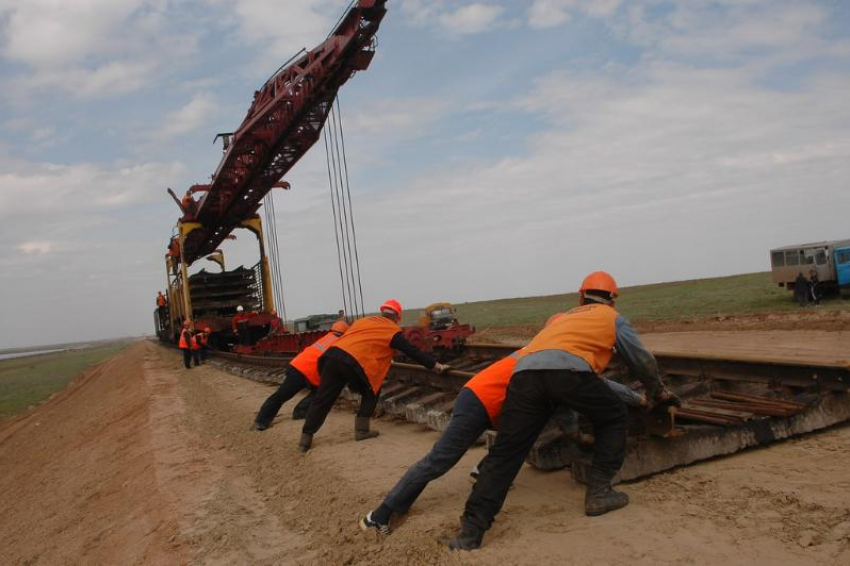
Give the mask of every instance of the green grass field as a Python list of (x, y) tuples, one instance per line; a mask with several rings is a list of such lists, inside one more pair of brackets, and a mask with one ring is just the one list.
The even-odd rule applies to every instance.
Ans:
[[(671, 321), (723, 316), (800, 311), (801, 307), (792, 301), (791, 293), (773, 283), (768, 272), (725, 277), (622, 288), (616, 309), (633, 321)], [(576, 306), (578, 301), (577, 293), (570, 294), (485, 301), (456, 304), (458, 318), (461, 322), (472, 324), (479, 328), (521, 325), (542, 325), (549, 316)], [(850, 301), (834, 298), (822, 302), (822, 309), (850, 311)], [(412, 309), (404, 314), (404, 324), (411, 324), (417, 321), (423, 309)]]
[(114, 355), (126, 347), (127, 343), (115, 343), (81, 350), (63, 352), (4, 360), (0, 361), (0, 419), (5, 419), (25, 411), (30, 406), (39, 404), (55, 393), (61, 390), (78, 374), (90, 367)]

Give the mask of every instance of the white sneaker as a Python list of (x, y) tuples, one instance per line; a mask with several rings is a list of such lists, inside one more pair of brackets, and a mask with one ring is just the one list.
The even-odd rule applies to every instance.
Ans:
[(377, 530), (380, 534), (384, 535), (388, 535), (391, 531), (389, 525), (379, 523), (375, 521), (371, 518), (372, 513), (370, 511), (365, 517), (360, 520), (359, 525), (364, 532), (368, 532), (369, 529), (373, 529)]

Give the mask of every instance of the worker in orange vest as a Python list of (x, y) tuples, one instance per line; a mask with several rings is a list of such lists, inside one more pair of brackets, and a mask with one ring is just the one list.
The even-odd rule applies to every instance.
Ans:
[(185, 320), (179, 336), (178, 346), (182, 351), (184, 364), (187, 369), (191, 369), (192, 355), (192, 345), (194, 341), (194, 337), (191, 330), (191, 321)]
[(200, 365), (200, 363), (206, 360), (208, 350), (209, 338), (211, 331), (210, 327), (206, 327), (195, 334), (195, 338), (197, 346), (195, 358), (197, 362), (196, 365)]
[[(371, 528), (383, 534), (390, 534), (389, 521), (394, 514), (406, 514), (428, 484), (448, 472), (478, 440), (487, 429), (497, 430), (499, 419), (512, 373), (519, 359), (526, 354), (523, 348), (494, 363), (472, 377), (463, 387), (456, 400), (446, 429), (427, 455), (409, 468), (379, 506), (360, 520), (360, 527), (365, 531)], [(643, 396), (624, 385), (608, 380), (603, 380), (627, 405), (640, 406), (646, 404)], [(471, 475), (475, 479), (478, 475), (478, 465)], [(575, 426), (572, 419), (566, 418), (570, 426)], [(573, 411), (567, 411), (568, 418)]]
[(277, 390), (265, 400), (254, 421), (253, 430), (265, 431), (277, 415), (282, 405), (291, 399), (299, 392), (306, 388), (313, 392), (318, 388), (321, 379), (318, 367), (319, 359), (348, 329), (348, 324), (342, 320), (332, 324), (330, 331), (291, 360), (286, 370), (285, 378)]
[(200, 337), (202, 334), (202, 332), (196, 332), (191, 334), (191, 338), (190, 343), (191, 347), (192, 359), (196, 367), (200, 365), (201, 361), (200, 359), (202, 346), (201, 345)]
[(439, 363), (431, 356), (422, 352), (406, 340), (398, 324), (402, 314), (401, 304), (392, 298), (381, 305), (380, 316), (368, 316), (355, 321), (349, 329), (319, 360), (320, 384), (306, 415), (299, 446), (305, 452), (311, 448), (313, 436), (321, 427), (336, 400), (345, 386), (361, 394), (361, 402), (355, 421), (355, 440), (360, 441), (378, 436), (378, 432), (370, 430), (370, 419), (376, 408), (379, 392), (388, 373), (396, 350), (401, 352), (426, 368), (442, 373), (447, 367)]
[(250, 330), (248, 324), (250, 317), (248, 314), (244, 313), (244, 309), (240, 304), (236, 310), (236, 314), (232, 320), (232, 328), (233, 332), (237, 337), (239, 345), (250, 345)]
[(166, 320), (165, 311), (167, 304), (167, 300), (160, 290), (158, 293), (156, 300), (158, 317), (161, 323)]
[(449, 541), (449, 547), (458, 550), (470, 550), (480, 547), (484, 534), (503, 505), (510, 486), (539, 434), (557, 406), (566, 406), (584, 415), (593, 425), (595, 438), (592, 464), (588, 479), (585, 501), (585, 515), (596, 516), (628, 505), (628, 496), (612, 489), (611, 484), (625, 457), (627, 426), (626, 405), (599, 377), (610, 361), (615, 349), (634, 377), (644, 384), (650, 406), (661, 404), (680, 404), (679, 399), (665, 387), (659, 376), (655, 358), (642, 344), (632, 325), (613, 308), (618, 292), (615, 280), (606, 272), (595, 272), (585, 278), (579, 290), (580, 306), (558, 317), (536, 335), (526, 347), (526, 354), (516, 364), (508, 387), (495, 442), (482, 465), (480, 475), (466, 504), (459, 534)]

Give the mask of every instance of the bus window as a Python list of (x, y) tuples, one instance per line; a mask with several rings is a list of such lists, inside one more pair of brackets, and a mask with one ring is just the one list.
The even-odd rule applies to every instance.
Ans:
[(799, 259), (800, 259), (798, 250), (791, 251), (785, 251), (785, 265), (790, 266), (795, 266), (799, 265)]
[(836, 263), (841, 264), (850, 264), (850, 250), (841, 250), (836, 252)]
[(806, 265), (811, 265), (815, 262), (814, 258), (815, 250), (808, 249), (801, 251), (801, 264)]
[(780, 252), (772, 252), (771, 257), (771, 263), (773, 267), (781, 267), (785, 265), (785, 259), (784, 252), (778, 251)]
[(827, 259), (826, 252), (824, 249), (818, 249), (815, 257), (817, 265), (824, 265), (827, 263)]

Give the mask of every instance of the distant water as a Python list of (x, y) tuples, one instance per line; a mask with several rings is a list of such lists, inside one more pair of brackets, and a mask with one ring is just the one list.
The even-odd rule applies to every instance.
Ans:
[(19, 352), (3, 354), (0, 354), (0, 360), (12, 359), (21, 357), (34, 356), (51, 353), (65, 351), (65, 348), (61, 348), (57, 349), (38, 350), (23, 352)]

